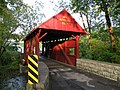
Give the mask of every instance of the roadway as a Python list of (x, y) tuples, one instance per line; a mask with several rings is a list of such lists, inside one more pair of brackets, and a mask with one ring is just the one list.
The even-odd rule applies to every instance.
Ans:
[(66, 66), (59, 63), (57, 63), (49, 59), (49, 60), (46, 58), (47, 59), (43, 58), (39, 58), (44, 62), (45, 62), (48, 67), (50, 71), (49, 70), (50, 78), (49, 76), (50, 80), (49, 78), (50, 82), (50, 90), (120, 90), (120, 87), (118, 87), (116, 86), (116, 82), (102, 77), (89, 73), (79, 70), (75, 69), (76, 68)]

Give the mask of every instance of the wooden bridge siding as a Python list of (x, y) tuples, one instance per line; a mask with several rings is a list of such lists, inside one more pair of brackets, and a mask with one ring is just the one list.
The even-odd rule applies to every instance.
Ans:
[[(79, 43), (75, 40), (77, 39), (75, 39), (71, 40), (65, 41), (61, 43), (59, 42), (55, 42), (55, 44), (53, 45), (56, 45), (52, 48), (52, 52), (50, 54), (50, 58), (63, 62), (67, 64), (70, 64), (76, 66), (76, 54), (78, 54), (78, 51), (76, 47), (76, 43)], [(68, 50), (71, 48), (75, 48), (74, 55), (70, 55), (70, 51)], [(63, 52), (59, 46), (60, 44), (61, 48), (62, 46)], [(69, 59), (72, 63), (69, 63), (68, 60)]]

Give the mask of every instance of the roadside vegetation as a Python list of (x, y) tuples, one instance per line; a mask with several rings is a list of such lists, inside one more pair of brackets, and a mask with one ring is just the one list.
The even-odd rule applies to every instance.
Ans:
[[(19, 45), (19, 41), (31, 31), (33, 27), (35, 27), (38, 23), (36, 22), (41, 22), (39, 18), (37, 17), (42, 18), (44, 14), (41, 12), (36, 13), (39, 8), (39, 11), (41, 7), (42, 10), (40, 3), (35, 3), (36, 6), (40, 6), (37, 9), (33, 10), (32, 6), (29, 6), (22, 1), (24, 0), (0, 0), (0, 89), (1, 89), (3, 82), (11, 78), (19, 75), (19, 63), (21, 62), (20, 53), (19, 51), (18, 53), (18, 49), (17, 45)], [(23, 44), (20, 44), (20, 46), (23, 46)]]
[(3, 82), (4, 82), (9, 79), (15, 76), (18, 76), (19, 74), (19, 65), (20, 61), (19, 54), (15, 49), (15, 47), (8, 46), (6, 49), (6, 51), (5, 51), (0, 59), (1, 60), (0, 65), (0, 87), (2, 87)]
[(91, 34), (91, 38), (90, 39), (88, 35), (86, 36), (82, 36), (79, 42), (80, 44), (79, 49), (80, 47), (79, 51), (80, 49), (79, 53), (80, 51), (79, 56), (79, 58), (82, 58), (94, 60), (103, 61), (113, 63), (120, 64), (120, 43), (119, 39), (120, 35), (120, 28), (117, 28), (113, 30), (115, 37), (116, 47), (115, 45), (116, 50), (114, 52), (111, 50), (109, 38), (109, 34), (105, 31), (99, 30), (101, 31), (97, 31)]

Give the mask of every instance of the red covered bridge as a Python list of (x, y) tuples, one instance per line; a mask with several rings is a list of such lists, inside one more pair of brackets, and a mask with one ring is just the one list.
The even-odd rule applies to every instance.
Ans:
[[(75, 20), (65, 9), (59, 13), (40, 25), (38, 26), (29, 33), (24, 40), (24, 56), (25, 64), (28, 64), (28, 84), (29, 84), (34, 87), (38, 88), (48, 90), (50, 85), (50, 90), (120, 90), (120, 88), (115, 86), (117, 83), (111, 80), (106, 79), (87, 72), (82, 72), (82, 70), (86, 70), (87, 64), (93, 64), (92, 66), (88, 65), (88, 71), (90, 72), (94, 71), (99, 75), (99, 72), (105, 71), (103, 73), (103, 74), (100, 73), (100, 75), (104, 75), (113, 69), (106, 69), (106, 65), (102, 64), (97, 64), (97, 63), (93, 61), (93, 63), (88, 63), (80, 64), (81, 62), (80, 63), (76, 65), (77, 60), (79, 61), (78, 57), (79, 49), (79, 40), (80, 36), (87, 33)], [(39, 46), (40, 42), (42, 45), (42, 55), (43, 55), (52, 59), (45, 58), (40, 57), (40, 51)], [(80, 71), (80, 72), (74, 68), (69, 67), (69, 66), (70, 65), (77, 66)], [(67, 67), (55, 61), (57, 61), (62, 62), (68, 64)], [(105, 67), (104, 69), (95, 68), (97, 65)], [(113, 73), (109, 75), (116, 76), (116, 74), (114, 75)], [(42, 62), (38, 62), (38, 59), (42, 60), (40, 61)], [(46, 64), (48, 68), (44, 68)], [(97, 70), (103, 70), (98, 72)], [(90, 62), (86, 60), (85, 62)], [(39, 84), (34, 84), (32, 83), (37, 83)], [(29, 88), (26, 90), (30, 90)], [(32, 55), (35, 54), (37, 55)], [(50, 60), (53, 59), (55, 60)], [(82, 62), (84, 61), (83, 59)], [(49, 82), (50, 79), (50, 84)]]
[(29, 63), (28, 62), (27, 59), (28, 55), (37, 54), (38, 56), (40, 55), (39, 46), (39, 42), (43, 43), (42, 44), (42, 55), (43, 55), (67, 64), (74, 65), (74, 66), (76, 65), (76, 61), (78, 57), (79, 49), (79, 44), (78, 42), (81, 35), (86, 34), (87, 34), (85, 30), (81, 27), (69, 13), (64, 9), (59, 13), (51, 18), (45, 22), (38, 26), (29, 33), (24, 40), (24, 56), (25, 64)]

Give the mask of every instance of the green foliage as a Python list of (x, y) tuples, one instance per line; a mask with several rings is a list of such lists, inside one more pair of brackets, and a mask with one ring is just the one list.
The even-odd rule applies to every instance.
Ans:
[(10, 43), (10, 39), (16, 39), (17, 37), (17, 35), (13, 34), (19, 25), (19, 22), (16, 17), (16, 13), (18, 9), (18, 7), (22, 7), (22, 3), (21, 0), (13, 0), (15, 1), (11, 0), (2, 0), (2, 2), (0, 2), (0, 58), (6, 50), (6, 46), (7, 48), (11, 42)]
[(81, 37), (80, 42), (80, 47), (79, 45), (80, 50), (79, 48), (80, 52), (79, 50), (80, 53), (79, 54), (80, 58), (87, 58), (92, 59), (91, 51), (89, 45), (88, 40), (89, 39), (85, 37)]
[(19, 53), (16, 51), (14, 50), (16, 49), (12, 47), (11, 50), (6, 50), (6, 52), (4, 52), (2, 57), (0, 58), (1, 62), (1, 64), (2, 66), (10, 64), (13, 62), (20, 61), (19, 57)]
[[(19, 53), (16, 50), (18, 49), (10, 44), (20, 41), (21, 37), (22, 39), (24, 34), (25, 35), (29, 33), (32, 28), (33, 28), (38, 24), (36, 23), (40, 22), (44, 14), (40, 12), (41, 10), (39, 9), (42, 9), (40, 3), (36, 2), (36, 8), (31, 7), (23, 3), (23, 0), (0, 0), (0, 85), (2, 81), (8, 78), (12, 77), (17, 74), (18, 74), (19, 65), (20, 61)], [(15, 31), (19, 30), (22, 29), (24, 30), (22, 35), (15, 34)], [(39, 19), (37, 18), (40, 17)], [(37, 12), (38, 10), (38, 14)]]
[[(15, 47), (11, 46), (11, 42), (12, 43), (20, 41), (21, 37), (22, 39), (24, 34), (25, 35), (29, 33), (32, 28), (34, 28), (37, 24), (37, 23), (39, 24), (41, 20), (44, 15), (44, 14), (40, 12), (42, 8), (41, 3), (36, 2), (35, 6), (37, 7), (35, 8), (31, 7), (22, 2), (24, 1), (22, 0), (0, 0), (0, 82), (2, 81), (1, 79), (5, 79), (5, 78), (10, 76), (11, 77), (14, 73), (14, 71), (18, 70), (18, 63), (20, 63), (20, 59), (19, 54), (16, 50), (18, 49)], [(22, 29), (24, 30), (22, 35), (15, 34), (15, 31), (19, 30)], [(37, 18), (40, 17), (39, 19)]]
[[(37, 23), (39, 24), (41, 20), (44, 15), (42, 12), (40, 12), (42, 8), (41, 9), (42, 5), (41, 7), (42, 4), (37, 2), (35, 4), (36, 8), (31, 7), (25, 4), (24, 4), (22, 0), (4, 0), (0, 1), (0, 57), (2, 56), (6, 49), (6, 47), (8, 47), (11, 42), (12, 39), (13, 41), (13, 39), (18, 42), (18, 41), (25, 36), (22, 35), (25, 35), (29, 33), (32, 29), (33, 28), (37, 25)], [(21, 36), (17, 34), (15, 34), (15, 31), (19, 29), (17, 28), (22, 29), (23, 29), (23, 30), (21, 34)], [(39, 20), (38, 18), (39, 16)]]
[(42, 2), (40, 1), (36, 1), (34, 5), (33, 3), (33, 6), (23, 5), (25, 6), (21, 8), (23, 9), (20, 9), (17, 15), (17, 18), (20, 24), (19, 27), (20, 28), (22, 29), (22, 32), (19, 33), (23, 36), (21, 37), (24, 38), (29, 32), (30, 34), (30, 31), (38, 25), (41, 24), (43, 16), (44, 18), (45, 16), (42, 10), (43, 8), (44, 7)]
[(90, 50), (91, 48), (92, 58), (94, 60), (98, 60), (102, 61), (100, 60), (105, 61), (110, 60), (110, 58), (109, 58), (111, 55), (108, 51), (109, 48), (107, 47), (109, 47), (108, 44), (107, 44), (100, 40), (95, 39), (91, 39), (90, 42), (91, 46)]
[[(15, 61), (9, 64), (10, 65), (0, 66), (0, 82), (2, 78), (3, 80), (10, 77), (14, 77), (12, 76), (13, 74), (18, 74), (19, 71), (19, 65), (18, 65), (18, 61)], [(15, 72), (15, 71), (17, 71)], [(17, 72), (17, 73), (16, 73)]]
[(84, 58), (96, 60), (103, 61), (107, 62), (116, 63), (120, 64), (120, 41), (117, 39), (120, 37), (118, 33), (120, 32), (120, 31), (117, 31), (117, 33), (115, 27), (114, 30), (116, 41), (116, 52), (113, 53), (113, 51), (112, 53), (109, 47), (110, 47), (109, 41), (110, 43), (109, 38), (105, 31), (98, 31), (91, 34), (91, 38), (89, 38), (85, 36), (81, 37), (80, 42), (80, 47), (79, 45), (80, 49), (80, 58)]
[(19, 65), (20, 61), (19, 54), (16, 50), (15, 52), (15, 48), (11, 47), (10, 47), (5, 50), (7, 51), (3, 53), (2, 57), (0, 57), (0, 85), (6, 80), (13, 77), (17, 75), (19, 75)]
[(1, 0), (0, 3), (0, 84), (6, 79), (14, 76), (15, 74), (16, 76), (16, 70), (18, 73), (18, 67), (19, 69), (18, 65), (19, 61), (20, 61), (18, 57), (18, 52), (17, 52), (9, 46), (11, 42), (10, 40), (13, 39), (17, 39), (17, 35), (13, 34), (13, 31), (14, 33), (17, 27), (18, 27), (19, 23), (15, 15), (16, 9), (21, 6), (21, 2), (22, 4), (21, 0)]
[(116, 47), (116, 52), (119, 56), (120, 54), (120, 42), (119, 42)]
[(111, 19), (113, 23), (114, 28), (115, 26), (119, 26), (120, 24), (120, 4), (119, 0), (71, 0), (71, 10), (73, 10), (73, 11), (78, 13), (80, 12), (84, 15), (88, 15), (91, 25), (91, 27), (93, 31), (95, 30), (99, 30), (104, 28), (106, 24), (104, 23), (106, 23), (105, 20), (105, 16), (103, 12), (109, 11), (108, 12), (108, 13), (112, 19)]
[[(118, 0), (112, 1), (114, 0), (71, 0), (71, 8), (73, 11), (74, 12), (80, 13), (84, 15), (85, 16), (86, 16), (87, 21), (88, 25), (87, 25), (89, 30), (88, 31), (91, 35), (91, 31), (94, 32), (98, 30), (103, 30), (105, 31), (106, 29), (109, 34), (108, 38), (109, 37), (110, 37), (108, 41), (109, 41), (110, 44), (111, 42), (111, 48), (110, 46), (111, 51), (115, 52), (113, 51), (115, 51), (115, 47), (116, 43), (115, 45), (114, 34), (112, 28), (113, 27), (119, 27), (120, 25), (120, 2)], [(108, 35), (107, 34), (105, 35), (104, 36), (104, 37)]]
[[(115, 54), (114, 55), (113, 53), (111, 58), (113, 63), (117, 63), (120, 64), (120, 53), (119, 55)], [(120, 48), (119, 47), (119, 49), (120, 49)]]
[(18, 44), (22, 47), (24, 47), (24, 43), (20, 43)]

